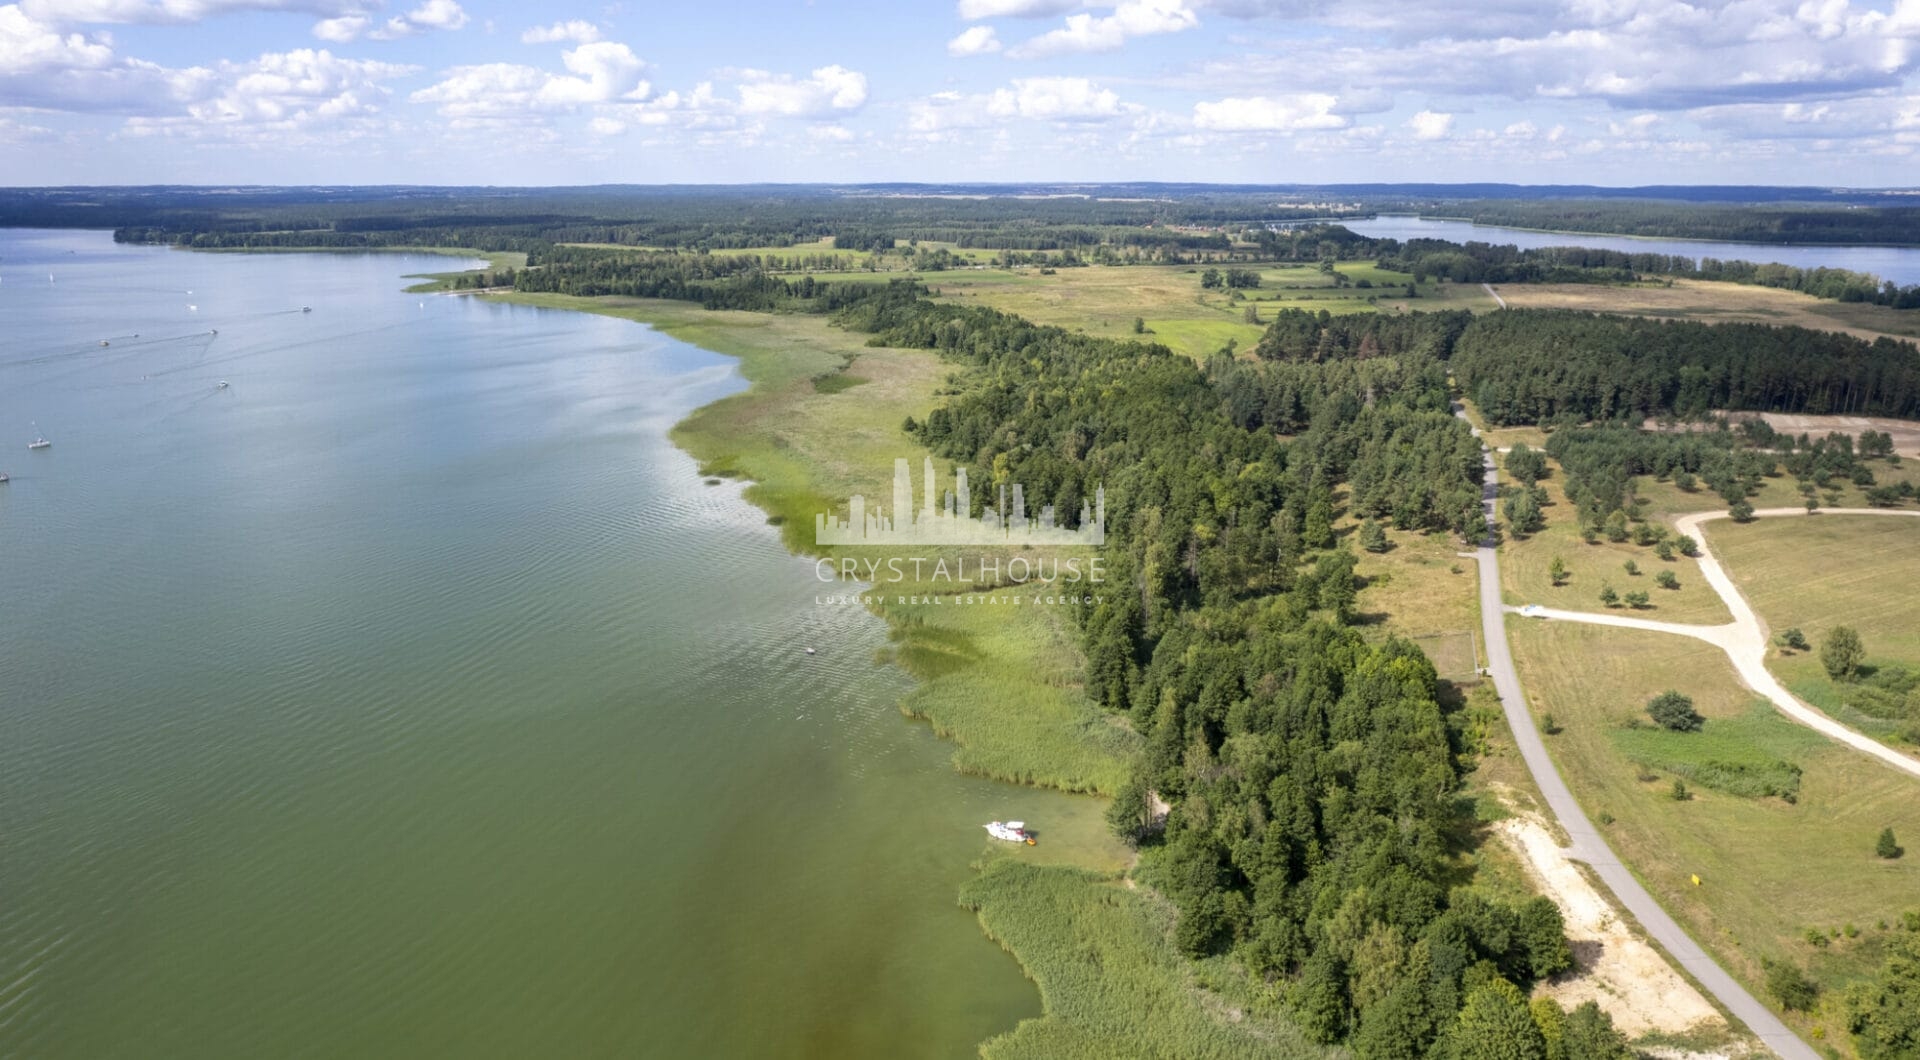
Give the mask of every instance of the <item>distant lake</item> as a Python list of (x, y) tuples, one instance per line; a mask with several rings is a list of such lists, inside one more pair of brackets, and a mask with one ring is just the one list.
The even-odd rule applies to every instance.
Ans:
[[(863, 609), (816, 607), (813, 564), (790, 555), (734, 483), (708, 487), (665, 433), (690, 410), (744, 386), (729, 360), (628, 321), (403, 292), (403, 274), (459, 268), (453, 259), (416, 255), (202, 254), (114, 244), (105, 232), (0, 231), (0, 492), (0, 1056), (45, 1058), (488, 1057), (974, 1057), (978, 1042), (1040, 1012), (1037, 990), (955, 899), (995, 817), (1096, 826), (1100, 802), (956, 776), (948, 747), (897, 711), (908, 679), (874, 661), (886, 630)], [(29, 453), (35, 422), (54, 447)]]
[(1682, 240), (1604, 235), (1548, 233), (1465, 222), (1392, 215), (1362, 221), (1340, 222), (1348, 229), (1368, 237), (1404, 240), (1419, 238), (1439, 239), (1462, 243), (1474, 241), (1531, 248), (1555, 246), (1576, 246), (1636, 253), (1661, 253), (1670, 255), (1785, 264), (1806, 268), (1830, 267), (1870, 273), (1903, 286), (1920, 283), (1920, 248), (1868, 246), (1792, 245)]

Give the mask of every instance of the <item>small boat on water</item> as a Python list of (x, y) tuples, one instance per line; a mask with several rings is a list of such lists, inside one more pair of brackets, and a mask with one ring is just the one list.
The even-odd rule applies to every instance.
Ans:
[(812, 655), (818, 654), (817, 653), (816, 649), (812, 647), (808, 647), (804, 649), (805, 654)]
[(228, 389), (230, 385), (228, 381), (222, 380), (218, 382), (216, 389), (221, 390)]
[(35, 430), (36, 435), (35, 439), (28, 444), (28, 450), (37, 450), (46, 449), (50, 447), (52, 443), (39, 433), (36, 423)]
[(99, 346), (104, 347), (110, 346), (109, 340), (100, 340)]
[(301, 312), (306, 313), (312, 312), (311, 306), (304, 306), (301, 308)]
[(3, 472), (0, 472), (0, 485), (10, 481), (9, 475)]
[(994, 821), (984, 826), (992, 838), (1008, 842), (1023, 843), (1027, 845), (1036, 845), (1036, 838), (1025, 830), (1023, 821)]

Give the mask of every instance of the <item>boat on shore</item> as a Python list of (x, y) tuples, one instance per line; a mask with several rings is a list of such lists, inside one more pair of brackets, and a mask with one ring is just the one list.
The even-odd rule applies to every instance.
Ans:
[(1036, 838), (1026, 831), (1022, 821), (993, 821), (984, 826), (992, 838), (1008, 842), (1021, 843), (1028, 845), (1036, 845)]

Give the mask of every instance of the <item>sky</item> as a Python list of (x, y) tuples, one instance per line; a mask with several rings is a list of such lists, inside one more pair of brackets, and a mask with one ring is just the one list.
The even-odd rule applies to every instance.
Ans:
[(803, 0), (535, 3), (472, 0), (20, 0), (0, 6), (0, 184), (508, 184), (1045, 181), (1699, 183), (1920, 186), (1920, 0), (1731, 0), (1117, 0)]

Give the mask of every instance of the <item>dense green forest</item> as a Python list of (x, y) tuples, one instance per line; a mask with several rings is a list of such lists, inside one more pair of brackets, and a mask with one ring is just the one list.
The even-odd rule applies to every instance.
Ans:
[(1558, 310), (1512, 310), (1479, 316), (1459, 334), (1451, 362), (1456, 381), (1494, 425), (1552, 422), (1557, 419), (1602, 420), (1663, 415), (1697, 416), (1711, 409), (1905, 417), (1920, 417), (1920, 347), (1883, 337), (1870, 342), (1846, 334), (1753, 324), (1663, 321)]

